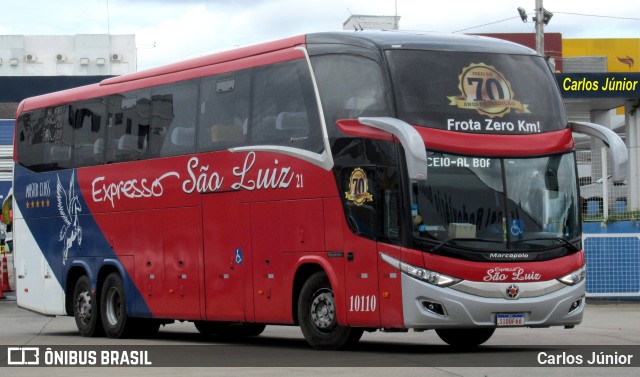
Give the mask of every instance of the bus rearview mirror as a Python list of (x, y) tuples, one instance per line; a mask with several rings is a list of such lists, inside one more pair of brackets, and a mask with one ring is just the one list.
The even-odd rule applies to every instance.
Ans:
[(573, 132), (588, 135), (602, 140), (609, 148), (612, 161), (612, 174), (614, 182), (621, 182), (625, 180), (627, 171), (628, 157), (628, 151), (624, 142), (617, 134), (608, 128), (594, 123), (584, 122), (570, 122), (569, 126)]
[(358, 137), (388, 141), (392, 141), (396, 139), (401, 143), (404, 149), (408, 173), (410, 179), (416, 181), (422, 181), (426, 180), (427, 174), (427, 165), (426, 148), (419, 133), (413, 127), (407, 123), (394, 118), (380, 117), (367, 117), (356, 120), (350, 119), (336, 121), (337, 128), (345, 134)]

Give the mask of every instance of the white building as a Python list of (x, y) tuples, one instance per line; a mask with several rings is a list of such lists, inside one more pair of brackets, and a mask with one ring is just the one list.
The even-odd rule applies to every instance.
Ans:
[(364, 15), (351, 15), (343, 24), (343, 30), (399, 30), (399, 22), (400, 16), (386, 16)]
[(13, 35), (0, 35), (0, 76), (89, 76), (118, 75), (137, 72), (137, 53), (135, 43), (135, 35), (79, 34), (77, 35), (37, 36)]
[(12, 143), (13, 120), (20, 101), (27, 97), (97, 82), (107, 77), (137, 72), (137, 52), (135, 44), (135, 35), (115, 35), (101, 34), (83, 35), (34, 36), (14, 35), (0, 35), (0, 196), (5, 195), (11, 183), (13, 160), (12, 162), (13, 148)]

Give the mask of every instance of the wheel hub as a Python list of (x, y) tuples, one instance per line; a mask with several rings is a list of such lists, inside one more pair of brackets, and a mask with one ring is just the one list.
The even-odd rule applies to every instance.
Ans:
[(92, 310), (91, 299), (90, 295), (87, 291), (83, 291), (77, 296), (76, 301), (76, 310), (77, 316), (84, 325), (88, 324), (91, 318), (92, 314)]
[(327, 329), (334, 325), (335, 319), (335, 305), (333, 295), (331, 292), (322, 292), (315, 297), (311, 305), (311, 317), (314, 325), (318, 328), (323, 329)]
[(117, 325), (120, 320), (121, 302), (121, 298), (117, 289), (112, 287), (107, 293), (105, 304), (105, 312), (106, 318), (109, 324), (113, 326)]

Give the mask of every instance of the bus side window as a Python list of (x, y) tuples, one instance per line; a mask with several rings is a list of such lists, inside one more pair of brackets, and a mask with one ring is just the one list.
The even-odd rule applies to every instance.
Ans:
[(255, 74), (253, 90), (253, 102), (250, 128), (249, 132), (252, 143), (258, 145), (277, 145), (305, 149), (315, 152), (322, 152), (323, 146), (317, 104), (307, 63), (303, 59), (290, 62), (274, 64), (257, 70)]
[(36, 110), (20, 115), (18, 122), (18, 160), (20, 164), (35, 171), (47, 171), (74, 167), (73, 154), (73, 144), (74, 132), (67, 120), (68, 110), (67, 104)]
[(120, 162), (125, 161), (138, 160), (146, 157), (145, 154), (149, 145), (149, 137), (151, 130), (151, 98), (149, 90), (141, 90), (124, 93), (122, 96), (112, 96), (110, 100), (110, 111), (115, 110), (115, 121), (111, 125), (108, 133), (107, 148), (114, 150), (114, 162)]
[(95, 99), (74, 103), (68, 106), (68, 122), (71, 130), (73, 130), (73, 147), (74, 165), (78, 167), (96, 165), (104, 162), (104, 138), (106, 118), (105, 113), (106, 108), (102, 98)]
[(38, 171), (44, 163), (44, 145), (41, 134), (44, 123), (44, 109), (39, 109), (20, 114), (17, 123), (17, 148), (18, 152), (17, 157), (20, 164), (26, 167)]
[(251, 71), (247, 70), (208, 77), (202, 80), (201, 93), (200, 120), (199, 124), (198, 151), (204, 151), (221, 150), (245, 145), (249, 112), (250, 90), (250, 77)]
[(149, 136), (149, 157), (163, 157), (195, 152), (195, 131), (197, 123), (198, 80), (184, 82), (161, 86), (152, 90), (152, 117), (151, 132)]
[(96, 144), (96, 153), (101, 148), (104, 155), (104, 163), (110, 163), (115, 162), (115, 145), (114, 140), (116, 140), (116, 132), (122, 124), (124, 115), (121, 107), (122, 103), (123, 95), (119, 94), (115, 95), (107, 96), (107, 125), (104, 140)]
[(312, 56), (311, 60), (322, 103), (329, 136), (341, 135), (337, 129), (335, 124), (338, 119), (354, 119), (364, 116), (390, 116), (391, 114), (381, 70), (376, 62), (370, 59), (356, 55), (338, 54)]
[(377, 179), (376, 186), (380, 188), (381, 195), (383, 199), (382, 208), (382, 218), (383, 224), (382, 235), (388, 239), (392, 240), (400, 238), (401, 220), (401, 210), (399, 184), (399, 175), (396, 168), (379, 167), (376, 176)]

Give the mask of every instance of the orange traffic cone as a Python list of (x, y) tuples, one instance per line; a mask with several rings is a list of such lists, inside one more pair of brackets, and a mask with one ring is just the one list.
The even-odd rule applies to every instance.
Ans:
[(3, 254), (2, 263), (2, 287), (1, 291), (6, 292), (10, 292), (12, 291), (9, 284), (8, 267), (8, 263), (7, 259), (6, 254)]

